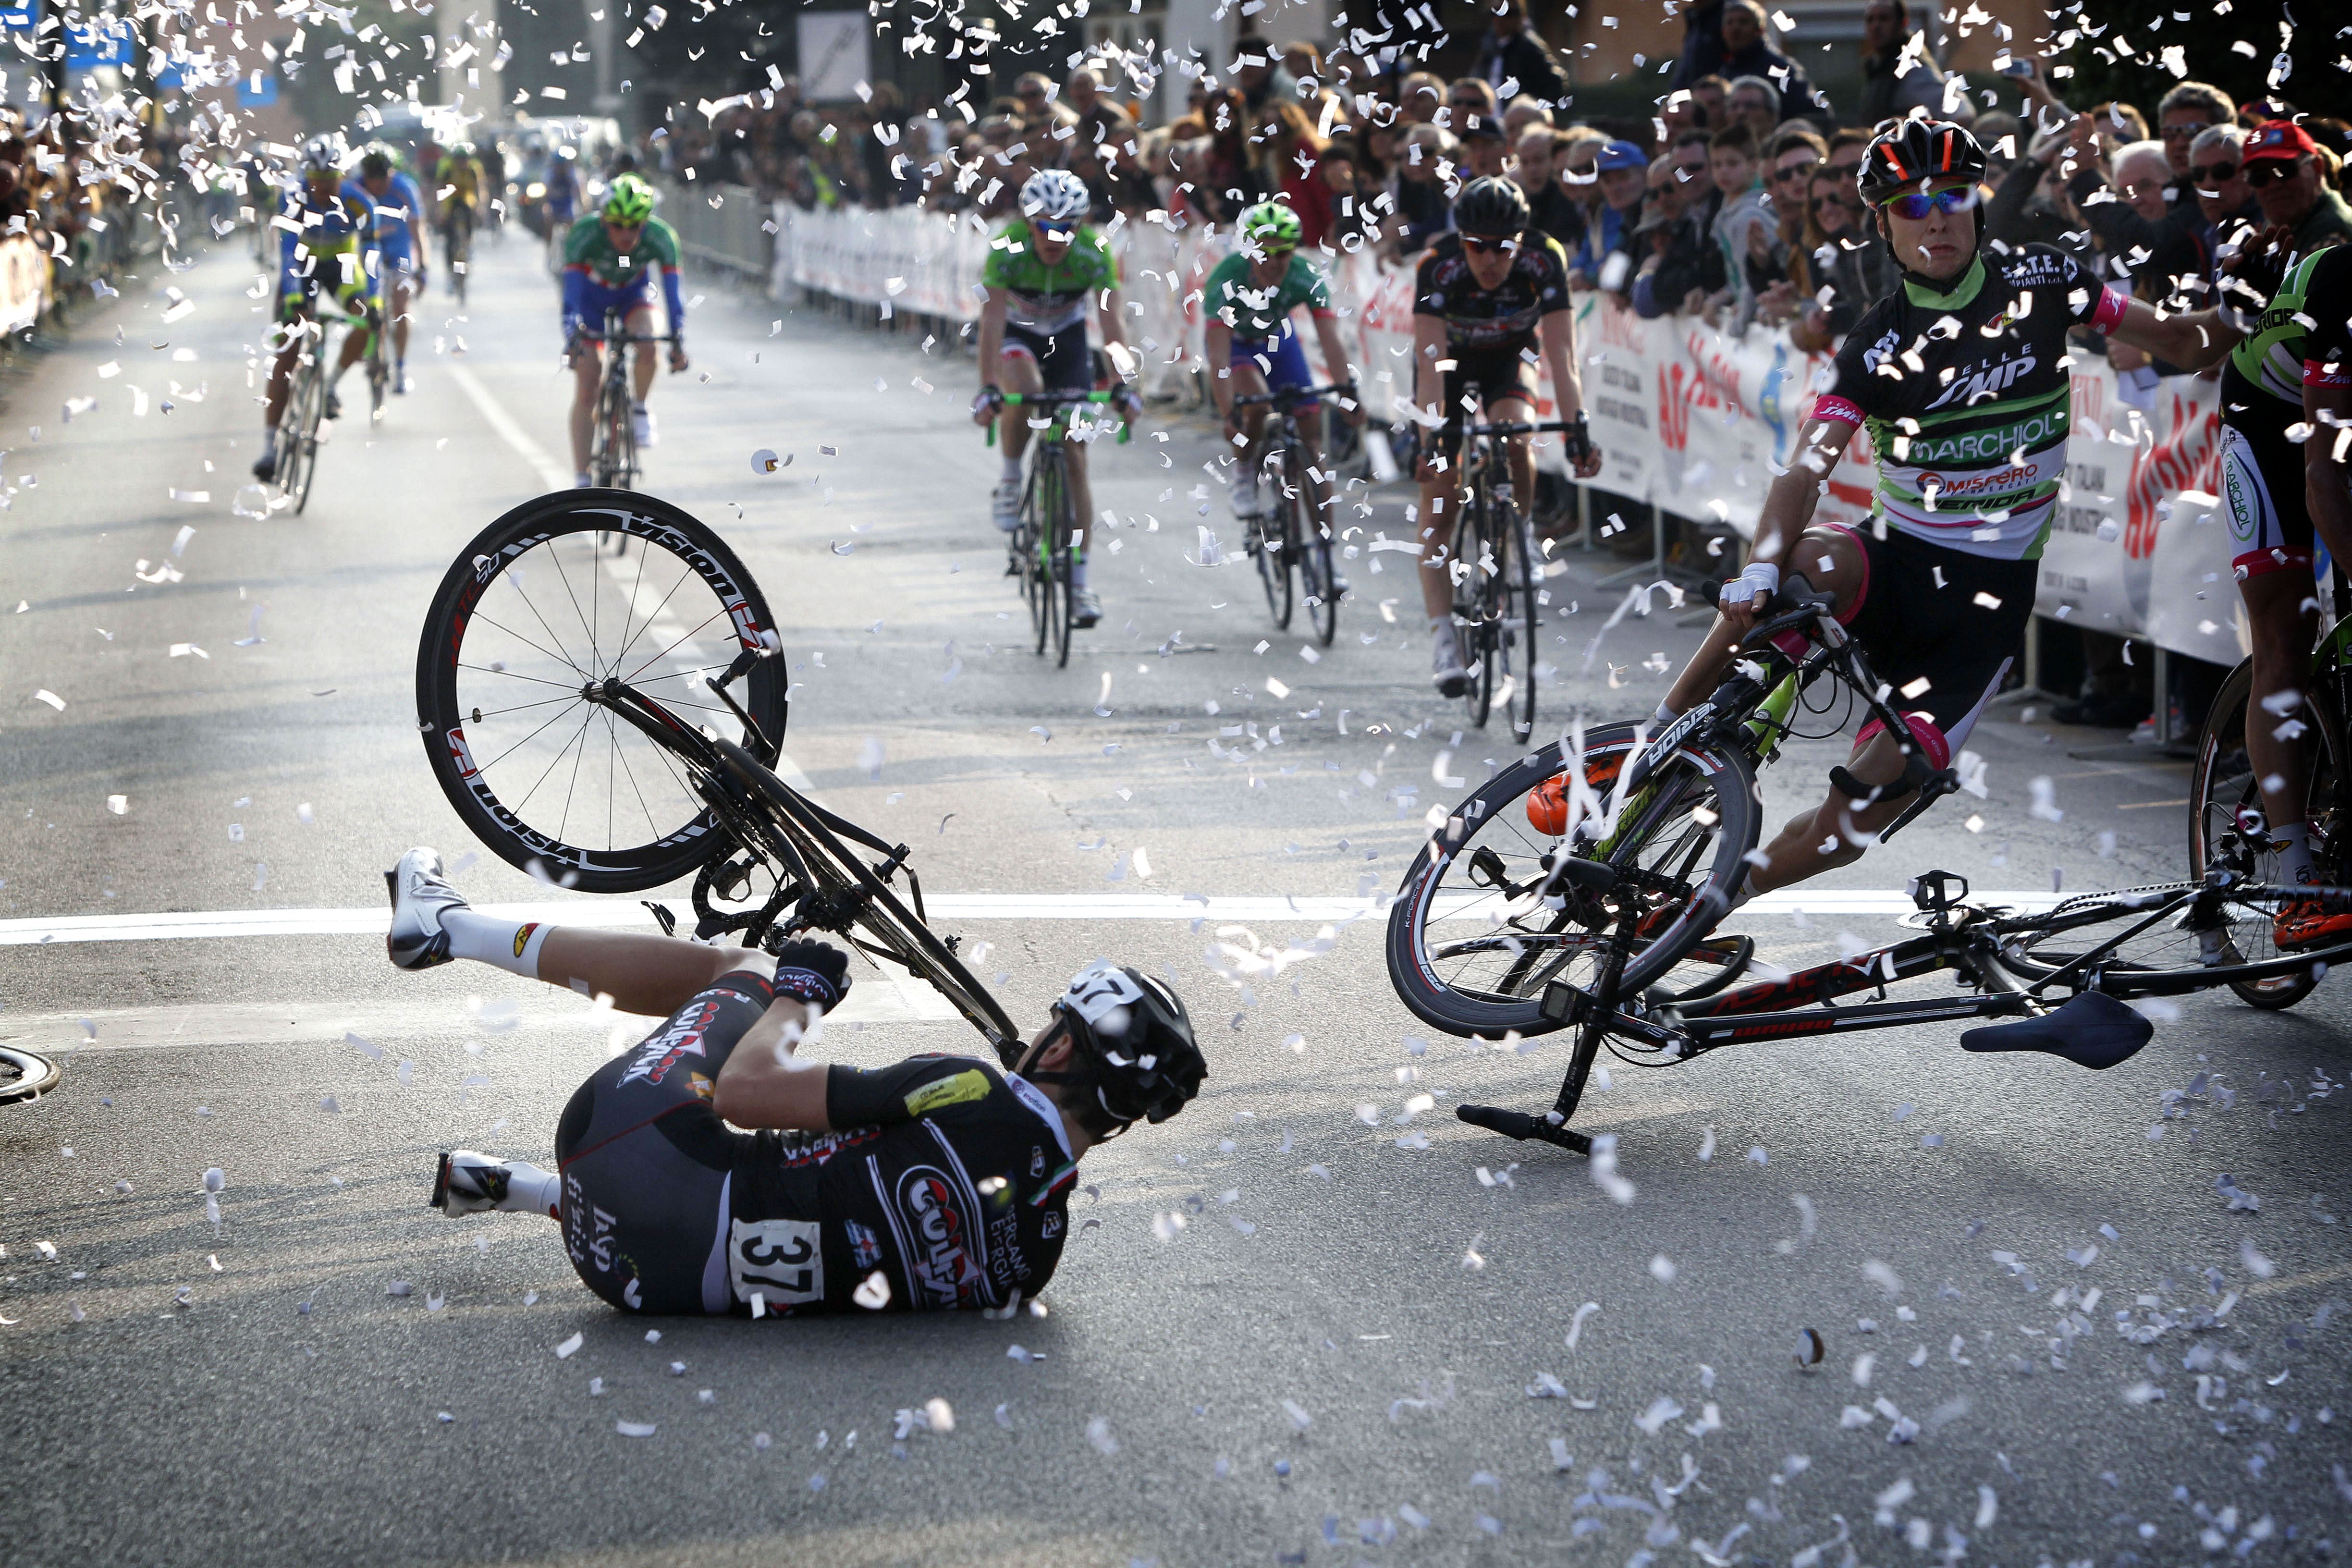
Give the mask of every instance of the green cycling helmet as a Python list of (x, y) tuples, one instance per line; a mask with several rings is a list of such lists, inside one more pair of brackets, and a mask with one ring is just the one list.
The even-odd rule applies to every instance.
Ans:
[(1241, 215), (1238, 228), (1244, 241), (1269, 252), (1296, 250), (1301, 240), (1302, 231), (1299, 217), (1291, 208), (1279, 203), (1268, 201), (1251, 206)]
[(650, 185), (638, 175), (625, 174), (615, 177), (609, 189), (601, 213), (605, 220), (623, 225), (642, 224), (651, 216), (656, 205), (656, 194)]

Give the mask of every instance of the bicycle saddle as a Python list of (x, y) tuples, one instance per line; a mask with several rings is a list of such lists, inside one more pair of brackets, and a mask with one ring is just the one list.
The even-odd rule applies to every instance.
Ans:
[(2047, 1015), (1969, 1029), (1960, 1036), (1963, 1048), (1971, 1052), (2039, 1051), (2058, 1056), (2096, 1071), (2116, 1066), (2136, 1054), (2152, 1037), (2153, 1026), (2147, 1018), (2104, 992), (2084, 992)]

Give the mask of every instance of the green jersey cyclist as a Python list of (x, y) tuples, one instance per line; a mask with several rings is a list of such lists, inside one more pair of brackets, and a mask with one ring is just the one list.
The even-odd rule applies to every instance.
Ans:
[[(1026, 408), (1003, 405), (1003, 395), (1094, 391), (1095, 373), (1087, 328), (1089, 310), (1096, 311), (1105, 344), (1125, 358), (1118, 264), (1101, 233), (1084, 222), (1092, 198), (1078, 176), (1061, 170), (1044, 170), (1025, 181), (1019, 196), (1022, 216), (992, 239), (981, 279), (986, 294), (976, 337), (982, 384), (972, 406), (976, 425), (998, 420), (1003, 470), (992, 496), (992, 521), (1007, 534), (1019, 528), (1023, 488), (1022, 464), (1031, 435)], [(1085, 443), (1073, 441), (1067, 452), (1069, 480), (1080, 534), (1094, 524)], [(1102, 616), (1098, 598), (1087, 584), (1087, 553), (1081, 538), (1072, 573), (1073, 625), (1091, 627)], [(1122, 388), (1118, 403), (1130, 422), (1140, 406), (1131, 391)]]
[[(1419, 469), (1423, 589), (1433, 645), (1432, 679), (1443, 697), (1461, 697), (1469, 679), (1453, 620), (1452, 528), (1463, 499), (1457, 460), (1465, 413), (1499, 423), (1534, 421), (1538, 363), (1549, 371), (1559, 416), (1576, 426), (1566, 444), (1575, 473), (1584, 479), (1599, 472), (1600, 456), (1584, 433), (1564, 250), (1531, 221), (1529, 201), (1515, 184), (1498, 177), (1481, 177), (1464, 184), (1454, 207), (1454, 228), (1428, 247), (1416, 266), (1413, 306), (1415, 402), (1426, 425)], [(1506, 442), (1513, 485), (1521, 507), (1535, 495), (1534, 454), (1529, 437), (1517, 435)]]
[[(674, 229), (652, 215), (656, 198), (651, 186), (635, 174), (615, 176), (600, 211), (576, 220), (565, 243), (562, 313), (566, 363), (575, 373), (575, 396), (569, 422), (577, 487), (591, 485), (589, 465), (601, 370), (598, 354), (608, 314), (617, 314), (630, 336), (651, 336), (655, 323), (651, 295), (652, 273), (660, 271), (669, 331), (668, 364), (673, 374), (689, 368), (683, 340), (685, 307), (679, 267), (680, 247)], [(657, 432), (646, 401), (656, 371), (653, 343), (639, 342), (632, 364), (632, 430), (637, 447), (654, 447)]]
[(451, 1215), (503, 1209), (557, 1218), (581, 1281), (613, 1306), (635, 1312), (797, 1316), (847, 1310), (1005, 1310), (1043, 1289), (1061, 1258), (1080, 1158), (1138, 1121), (1164, 1121), (1195, 1097), (1207, 1069), (1182, 1004), (1163, 983), (1135, 969), (1097, 961), (1074, 977), (1013, 1071), (977, 1058), (921, 1054), (878, 1071), (809, 1062), (794, 1052), (851, 990), (845, 954), (820, 942), (786, 942), (776, 955), (660, 936), (502, 920), (472, 909), (444, 879), (436, 853), (418, 847), (386, 874), (393, 909), (387, 950), (397, 966), (417, 970), (467, 957), (667, 1020), (640, 1044), (600, 1066), (572, 1096), (556, 1125), (553, 1169), (461, 1150), (441, 1155), (431, 1203)]
[[(1745, 569), (1721, 588), (1718, 619), (1653, 719), (1666, 727), (1709, 697), (1790, 570), (1835, 597), (1835, 615), (1866, 650), (1877, 674), (1916, 708), (1904, 710), (1914, 742), (1935, 769), (1947, 768), (2021, 650), (2066, 457), (2072, 404), (2067, 332), (2084, 324), (2187, 369), (2212, 362), (2231, 341), (2214, 311), (2161, 317), (2058, 251), (2033, 245), (1989, 258), (1980, 252), (1985, 153), (1966, 128), (1915, 117), (1884, 129), (1868, 145), (1857, 184), (1904, 273), (1900, 288), (1871, 307), (1847, 337), (1803, 427), (1795, 461), (1771, 483)], [(1751, 866), (1734, 903), (1852, 862), (1906, 804), (1904, 747), (1874, 721), (1860, 731), (1847, 767), (1871, 792), (1858, 800), (1835, 794), (1790, 821)], [(1879, 471), (1871, 520), (1863, 527), (1807, 528), (1830, 473), (1858, 429), (1867, 428)], [(1538, 792), (1529, 813), (1558, 816), (1558, 801)]]

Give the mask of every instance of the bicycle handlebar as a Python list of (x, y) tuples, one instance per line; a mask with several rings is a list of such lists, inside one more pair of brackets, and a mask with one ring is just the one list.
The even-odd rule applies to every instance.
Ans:
[(1355, 389), (1353, 383), (1274, 391), (1260, 395), (1237, 395), (1233, 400), (1233, 406), (1239, 407), (1285, 401), (1306, 401), (1337, 394), (1352, 395)]
[(1509, 422), (1468, 426), (1464, 433), (1469, 437), (1493, 436), (1507, 437), (1523, 434), (1568, 433), (1587, 429), (1581, 421), (1540, 421), (1537, 422)]
[[(1034, 406), (1056, 413), (1065, 408), (1083, 404), (1108, 405), (1117, 401), (1120, 392), (1092, 390), (1083, 393), (1062, 390), (1048, 390), (1034, 394), (1015, 394), (997, 393), (995, 401), (1001, 405), (1010, 407)], [(993, 446), (996, 434), (996, 422), (992, 418), (984, 426), (984, 445)], [(1131, 422), (1123, 422), (1118, 438), (1123, 445), (1131, 439)]]

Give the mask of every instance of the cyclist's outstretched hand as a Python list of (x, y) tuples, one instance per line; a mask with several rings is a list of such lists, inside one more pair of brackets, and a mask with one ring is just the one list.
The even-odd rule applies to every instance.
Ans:
[(671, 374), (682, 374), (689, 368), (689, 361), (681, 343), (672, 343), (668, 353), (668, 367)]
[(1113, 397), (1113, 405), (1120, 413), (1124, 423), (1130, 425), (1140, 416), (1143, 410), (1142, 399), (1132, 387), (1121, 386)]
[(972, 420), (975, 425), (984, 427), (994, 419), (1002, 405), (1002, 395), (996, 387), (991, 385), (982, 387), (975, 396), (972, 405)]
[(1766, 613), (1780, 586), (1780, 575), (1779, 568), (1770, 563), (1750, 562), (1738, 576), (1725, 582), (1719, 594), (1719, 609), (1735, 632), (1741, 637)]
[(1350, 426), (1360, 429), (1366, 425), (1366, 416), (1356, 383), (1350, 382), (1344, 384), (1342, 394), (1346, 401), (1342, 407), (1342, 417)]

